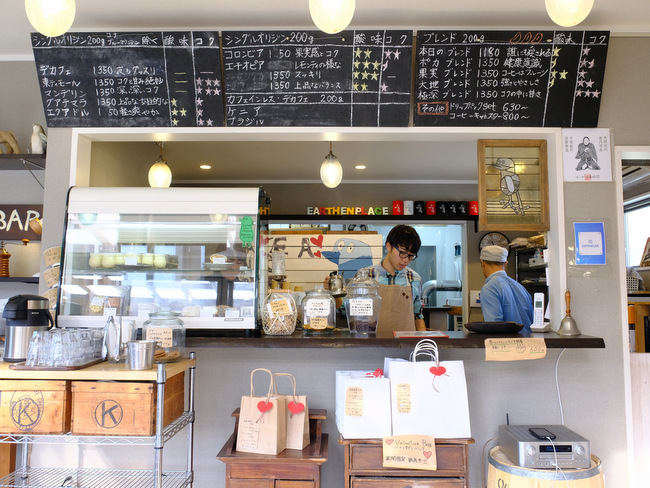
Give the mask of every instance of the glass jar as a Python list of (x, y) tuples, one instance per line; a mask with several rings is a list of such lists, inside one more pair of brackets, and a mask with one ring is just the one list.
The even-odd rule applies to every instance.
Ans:
[(185, 344), (185, 329), (183, 321), (179, 318), (181, 313), (166, 311), (149, 313), (149, 319), (143, 323), (143, 339), (150, 340), (155, 340), (157, 343), (154, 357), (154, 361), (160, 363), (177, 361), (181, 356), (184, 350)]
[(378, 293), (379, 289), (379, 284), (369, 274), (368, 270), (362, 268), (357, 273), (355, 277), (348, 283), (347, 288), (348, 293), (344, 300), (348, 323), (351, 334), (364, 334), (375, 333), (379, 317), (381, 298)]
[(314, 289), (308, 292), (302, 301), (302, 311), (303, 323), (302, 327), (307, 334), (321, 335), (333, 333), (336, 324), (336, 317), (335, 312), (336, 307), (335, 300), (331, 293), (327, 291), (321, 286), (316, 286)]
[(295, 330), (297, 315), (297, 308), (294, 300), (288, 290), (273, 289), (263, 302), (261, 313), (263, 330), (266, 335), (291, 335)]

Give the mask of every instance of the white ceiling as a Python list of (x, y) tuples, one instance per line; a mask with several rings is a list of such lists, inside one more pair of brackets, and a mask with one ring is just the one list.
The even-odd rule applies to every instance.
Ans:
[[(77, 0), (77, 14), (71, 31), (84, 32), (163, 30), (174, 30), (315, 29), (310, 17), (307, 0)], [(310, 142), (301, 141), (276, 143), (268, 142), (252, 144), (248, 141), (193, 144), (191, 151), (186, 147), (175, 149), (173, 141), (168, 143), (164, 153), (174, 173), (174, 180), (277, 180), (291, 174), (295, 180), (318, 181), (318, 168), (329, 148), (323, 137), (312, 137)], [(560, 30), (546, 14), (544, 0), (458, 0), (445, 2), (441, 0), (357, 0), (356, 11), (350, 29), (375, 28), (406, 29)], [(395, 166), (400, 168), (398, 179), (405, 181), (476, 180), (476, 143), (457, 144), (418, 140), (405, 143), (390, 138), (380, 142), (336, 142), (333, 151), (344, 164), (345, 180), (395, 182)], [(614, 35), (650, 35), (650, 0), (596, 0), (591, 15), (575, 30), (608, 30)], [(26, 17), (23, 0), (3, 0), (0, 34), (0, 60), (33, 60), (29, 34), (32, 29)], [(216, 166), (209, 175), (196, 169), (199, 162), (209, 162)], [(358, 162), (368, 164), (367, 173), (355, 172), (351, 167)], [(158, 154), (155, 145), (152, 150), (152, 159)]]

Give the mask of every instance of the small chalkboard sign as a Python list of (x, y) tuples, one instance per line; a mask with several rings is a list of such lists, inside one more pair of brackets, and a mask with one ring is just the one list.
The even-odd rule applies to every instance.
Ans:
[(54, 38), (32, 33), (31, 38), (46, 120), (48, 127), (109, 127), (120, 126), (143, 127), (172, 127), (223, 126), (224, 119), (219, 40), (219, 32), (189, 32), (158, 32), (70, 33)]
[(303, 31), (223, 32), (222, 38), (225, 87), (226, 121), (228, 126), (407, 126), (409, 122), (411, 83), (412, 49), (412, 31), (376, 31), (346, 31), (336, 34), (329, 34), (319, 31)]
[(546, 127), (597, 127), (609, 36), (608, 31), (564, 31), (546, 32), (508, 31), (419, 31), (417, 39), (417, 48), (414, 117), (414, 126), (511, 126)]

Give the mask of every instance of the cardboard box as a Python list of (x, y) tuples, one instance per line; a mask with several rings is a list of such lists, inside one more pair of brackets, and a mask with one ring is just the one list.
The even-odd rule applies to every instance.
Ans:
[[(149, 436), (155, 434), (157, 392), (157, 384), (153, 382), (106, 382), (72, 381), (72, 433), (76, 435), (92, 435)], [(167, 425), (184, 413), (184, 373), (169, 377), (165, 385), (163, 426)]]
[(70, 431), (71, 417), (71, 382), (59, 380), (1, 380), (0, 385), (0, 433), (7, 434), (63, 434)]

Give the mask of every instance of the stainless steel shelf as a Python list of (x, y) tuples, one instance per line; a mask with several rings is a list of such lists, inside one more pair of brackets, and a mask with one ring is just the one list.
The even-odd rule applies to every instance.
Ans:
[[(90, 436), (74, 435), (69, 433), (61, 435), (34, 435), (12, 434), (0, 434), (0, 443), (23, 443), (46, 444), (68, 444), (91, 445), (132, 445), (155, 446), (156, 436)], [(194, 420), (194, 412), (187, 412), (183, 413), (180, 417), (165, 427), (163, 433), (163, 439), (165, 443), (169, 440), (187, 425)]]
[[(73, 487), (88, 488), (131, 488), (151, 486), (152, 480), (152, 470), (126, 470), (83, 468), (51, 468), (33, 467), (18, 470), (0, 479), (0, 487), (43, 488)], [(191, 485), (193, 476), (191, 472), (179, 471), (164, 471), (162, 475), (162, 488), (184, 488)]]

